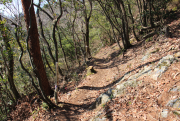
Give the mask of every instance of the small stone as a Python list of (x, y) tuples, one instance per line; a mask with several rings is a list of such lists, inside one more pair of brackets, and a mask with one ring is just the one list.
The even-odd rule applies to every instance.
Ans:
[(167, 118), (168, 114), (168, 109), (163, 109), (163, 111), (161, 113), (162, 118)]
[(107, 103), (110, 99), (110, 98), (107, 94), (103, 94), (101, 100), (101, 104), (106, 104), (106, 101)]

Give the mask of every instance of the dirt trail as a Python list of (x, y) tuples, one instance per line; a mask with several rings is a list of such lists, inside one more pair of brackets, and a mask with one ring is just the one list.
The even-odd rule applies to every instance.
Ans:
[[(136, 68), (144, 64), (155, 61), (169, 54), (172, 54), (180, 50), (179, 44), (180, 40), (177, 35), (179, 34), (179, 29), (180, 29), (178, 25), (180, 21), (180, 19), (170, 24), (172, 27), (176, 27), (176, 31), (173, 38), (166, 38), (162, 36), (159, 36), (158, 41), (144, 42), (135, 43), (133, 47), (127, 50), (127, 52), (123, 55), (118, 54), (118, 48), (117, 44), (115, 44), (109, 47), (102, 48), (91, 61), (91, 67), (92, 65), (97, 72), (98, 73), (91, 75), (87, 76), (76, 88), (76, 89), (68, 92), (68, 94), (62, 94), (60, 100), (60, 102), (64, 102), (73, 104), (78, 105), (81, 107), (78, 113), (74, 114), (76, 120), (85, 120), (89, 119), (93, 116), (94, 116), (96, 111), (90, 111), (86, 110), (86, 108), (87, 107), (94, 102), (99, 95), (104, 92), (111, 87), (111, 88), (116, 86), (116, 83), (113, 83), (117, 80), (127, 72), (136, 69), (133, 73), (140, 71)], [(148, 59), (143, 59), (145, 56), (149, 54), (151, 55), (146, 58)], [(85, 108), (82, 108), (84, 106)]]
[[(78, 105), (87, 104), (85, 105), (90, 104), (96, 100), (100, 93), (102, 93), (110, 87), (111, 86), (107, 86), (110, 85), (115, 78), (116, 77), (117, 77), (119, 73), (117, 67), (110, 67), (108, 66), (112, 65), (113, 61), (107, 61), (109, 60), (107, 56), (114, 51), (111, 49), (113, 47), (105, 47), (108, 49), (102, 50), (91, 60), (91, 64), (97, 72), (96, 74), (91, 74), (93, 75), (86, 76), (86, 78), (82, 80), (82, 82), (77, 86), (75, 90), (69, 91), (68, 94), (59, 94), (61, 95), (59, 99), (60, 102), (64, 102)], [(118, 46), (115, 43), (114, 47)], [(113, 50), (115, 51), (116, 49)], [(105, 53), (108, 52), (110, 53)]]
[[(142, 41), (144, 42), (134, 43), (132, 48), (128, 49), (124, 56), (118, 53), (119, 47), (115, 44), (109, 47), (105, 47), (100, 50), (93, 58), (90, 63), (90, 66), (93, 66), (97, 73), (85, 77), (74, 89), (67, 92), (63, 94), (64, 93), (59, 92), (58, 98), (61, 103), (62, 108), (50, 111), (50, 112), (46, 111), (42, 111), (41, 113), (31, 116), (28, 120), (34, 120), (33, 116), (35, 116), (37, 120), (51, 120), (66, 121), (70, 120), (75, 121), (82, 120), (84, 121), (89, 119), (96, 114), (96, 110), (88, 110), (88, 108), (96, 99), (101, 93), (103, 93), (111, 87), (111, 88), (116, 86), (116, 81), (126, 73), (134, 69), (135, 69), (133, 73), (139, 72), (137, 68), (144, 64), (155, 61), (169, 54), (172, 54), (176, 52), (180, 51), (180, 41), (179, 37), (180, 33), (180, 19), (178, 19), (169, 24), (172, 28), (174, 30), (173, 34), (173, 38), (167, 38), (160, 36), (153, 41), (148, 42)], [(150, 56), (144, 57), (150, 53)]]
[[(78, 113), (71, 115), (70, 119), (77, 120), (83, 120), (83, 121), (91, 118), (91, 116), (94, 116), (96, 111), (95, 112), (86, 110), (86, 107), (93, 103), (100, 94), (103, 93), (110, 88), (116, 87), (116, 83), (113, 83), (117, 80), (127, 72), (132, 71), (130, 70), (136, 69), (133, 73), (140, 71), (136, 68), (144, 64), (155, 61), (169, 54), (171, 54), (176, 51), (179, 50), (179, 45), (180, 39), (172, 39), (171, 41), (164, 39), (163, 39), (163, 43), (160, 41), (156, 42), (142, 43), (137, 44), (137, 45), (130, 49), (128, 49), (127, 54), (126, 52), (123, 59), (122, 55), (117, 55), (118, 47), (115, 43), (113, 46), (104, 48), (96, 55), (92, 61), (92, 64), (97, 72), (96, 74), (90, 75), (85, 78), (76, 88), (75, 90), (70, 91), (66, 94), (62, 94), (60, 100), (60, 102), (70, 103), (71, 104), (78, 105), (82, 108), (79, 109), (75, 108), (72, 110), (78, 110)], [(149, 59), (143, 60), (141, 59), (148, 53), (151, 53), (151, 56), (147, 58)], [(171, 48), (176, 48), (175, 50), (171, 50)], [(157, 50), (158, 47), (158, 52), (153, 52)], [(75, 119), (73, 119), (73, 116), (75, 116)], [(166, 42), (165, 44), (164, 42), (165, 40)]]

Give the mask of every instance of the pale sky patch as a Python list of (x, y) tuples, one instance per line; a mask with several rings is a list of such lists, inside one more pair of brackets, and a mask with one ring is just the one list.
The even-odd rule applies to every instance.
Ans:
[[(12, 0), (12, 3), (10, 3), (6, 5), (0, 4), (0, 13), (2, 13), (6, 16), (10, 17), (14, 17), (16, 15), (20, 15), (18, 14), (22, 13), (23, 9), (22, 11), (22, 7), (21, 0)], [(38, 4), (38, 1), (40, 0), (34, 0), (34, 3)], [(37, 10), (36, 6), (35, 8), (35, 12)]]

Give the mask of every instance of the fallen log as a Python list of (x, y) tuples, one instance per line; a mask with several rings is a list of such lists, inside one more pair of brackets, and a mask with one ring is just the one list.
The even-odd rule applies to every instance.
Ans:
[(143, 39), (144, 40), (145, 40), (155, 35), (156, 33), (157, 35), (157, 31), (152, 31), (154, 32), (149, 33), (141, 38)]

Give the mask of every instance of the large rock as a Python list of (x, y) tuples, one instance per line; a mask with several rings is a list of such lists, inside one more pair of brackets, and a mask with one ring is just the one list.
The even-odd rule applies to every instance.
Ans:
[(123, 83), (116, 86), (116, 90), (117, 91), (113, 90), (113, 97), (115, 97), (115, 96), (123, 94), (126, 88), (126, 87), (131, 86), (129, 87), (134, 87), (141, 83), (141, 81), (137, 81), (136, 79), (132, 80), (129, 80), (125, 82), (123, 82)]
[(180, 107), (180, 98), (179, 98), (172, 100), (168, 102), (166, 106), (168, 106), (179, 109)]
[(104, 104), (102, 105), (106, 104), (106, 102), (110, 101), (110, 97), (106, 94), (103, 94), (101, 97), (101, 104)]
[(159, 77), (165, 72), (172, 63), (174, 60), (175, 59), (173, 55), (166, 55), (168, 56), (163, 57), (159, 62), (152, 73), (152, 74), (151, 78), (155, 80), (159, 79), (157, 78)]
[(105, 105), (109, 100), (110, 102), (111, 97), (110, 99), (110, 96), (104, 93), (105, 94), (101, 94), (96, 100), (90, 107), (90, 109), (92, 109), (96, 108), (100, 105)]

